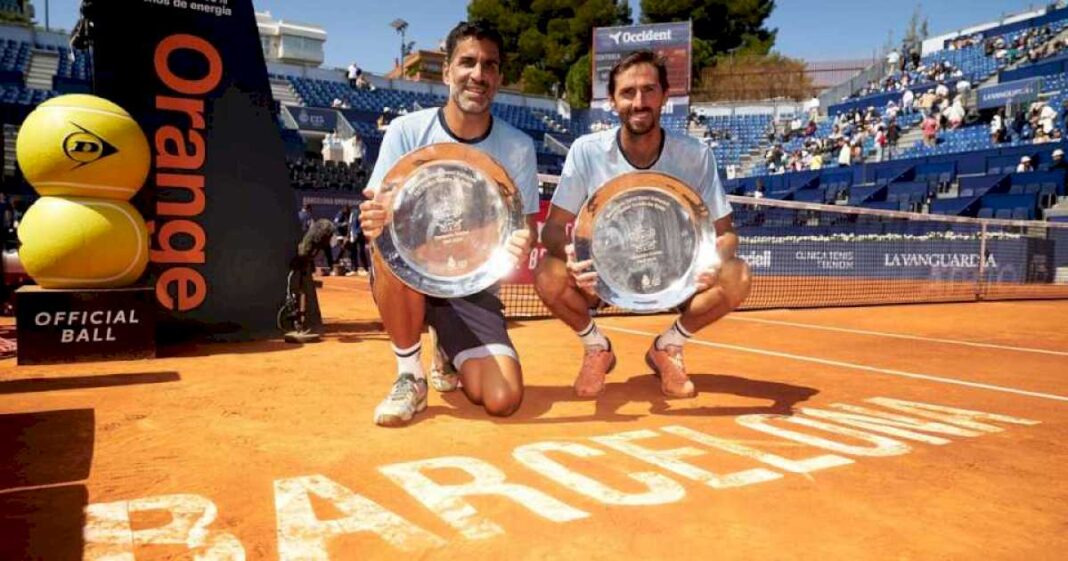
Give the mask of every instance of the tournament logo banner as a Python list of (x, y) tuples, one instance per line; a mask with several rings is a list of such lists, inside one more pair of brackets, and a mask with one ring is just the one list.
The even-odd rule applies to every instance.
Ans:
[(1033, 79), (1016, 81), (988, 86), (977, 89), (977, 108), (982, 109), (1005, 106), (1010, 103), (1025, 103), (1037, 100), (1043, 81), (1042, 77)]
[(984, 254), (980, 256), (980, 243), (976, 240), (906, 241), (898, 240), (855, 242), (824, 241), (815, 249), (812, 241), (785, 242), (751, 241), (749, 235), (743, 234), (737, 257), (747, 262), (755, 276), (824, 277), (975, 282), (981, 270), (985, 271), (983, 281), (1005, 283), (1052, 282), (1052, 243), (1047, 240), (1036, 240), (1043, 243), (1033, 243), (1027, 239), (989, 240)]
[(612, 67), (629, 53), (640, 50), (651, 50), (665, 59), (668, 72), (669, 96), (688, 96), (691, 83), (692, 27), (690, 21), (619, 27), (594, 28), (592, 64), (592, 99), (600, 100), (609, 98), (607, 86), (609, 73)]
[(297, 107), (286, 106), (281, 109), (290, 114), (300, 130), (323, 132), (334, 132), (337, 128), (339, 115), (337, 111), (319, 108)]
[(93, 3), (91, 14), (95, 69), (95, 93), (124, 107), (141, 125), (152, 149), (152, 169), (146, 184), (134, 202), (148, 220), (151, 242), (149, 280), (162, 313), (159, 334), (163, 340), (208, 337), (227, 341), (275, 335), (275, 314), (283, 296), (284, 279), (300, 236), (279, 130), (276, 124), (265, 64), (251, 0), (113, 0)]

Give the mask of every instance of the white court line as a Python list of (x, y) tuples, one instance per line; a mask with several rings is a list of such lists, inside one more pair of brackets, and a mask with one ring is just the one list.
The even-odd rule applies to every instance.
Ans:
[[(1059, 395), (1034, 392), (1001, 386), (967, 381), (944, 377), (874, 367), (860, 364), (837, 361), (787, 353), (719, 343), (715, 343), (693, 338), (687, 341), (692, 344), (789, 359), (839, 367), (848, 368), (895, 376), (996, 391), (1039, 398), (1068, 402), (1068, 397)], [(604, 330), (646, 336), (656, 336), (656, 333), (599, 324), (600, 328)]]
[(1045, 354), (1068, 357), (1068, 352), (986, 343), (950, 339), (926, 337), (894, 333), (845, 328), (758, 318), (753, 318), (731, 315), (724, 319), (735, 321), (743, 321), (804, 328), (846, 333), (879, 336), (929, 342), (952, 344), (976, 347), (1025, 352)]

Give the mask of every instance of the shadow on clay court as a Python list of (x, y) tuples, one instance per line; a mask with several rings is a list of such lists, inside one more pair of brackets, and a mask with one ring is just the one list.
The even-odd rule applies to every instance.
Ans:
[[(668, 398), (661, 393), (659, 380), (651, 374), (634, 376), (622, 382), (608, 382), (604, 393), (595, 400), (575, 397), (571, 386), (526, 386), (523, 404), (515, 414), (508, 418), (489, 417), (481, 407), (473, 404), (459, 390), (441, 396), (448, 406), (435, 405), (428, 407), (426, 414), (418, 416), (415, 422), (438, 415), (447, 415), (465, 419), (480, 419), (505, 424), (540, 424), (571, 423), (584, 421), (617, 422), (631, 421), (652, 415), (673, 416), (737, 416), (751, 414), (768, 414), (791, 415), (796, 405), (819, 393), (815, 388), (751, 379), (728, 375), (696, 373), (690, 375), (697, 389), (698, 395), (695, 399), (703, 403), (714, 402), (717, 396), (734, 396), (755, 400), (753, 405), (694, 406), (694, 400)], [(589, 402), (595, 401), (594, 413), (580, 416), (547, 416), (555, 404), (566, 402)], [(621, 413), (622, 408), (633, 403), (647, 403), (647, 413)]]
[(83, 511), (88, 502), (87, 489), (81, 482), (89, 476), (95, 441), (95, 416), (92, 408), (0, 415), (0, 510), (4, 539), (0, 541), (0, 559), (81, 559), (83, 551), (82, 529), (85, 521)]
[(77, 389), (86, 389), (133, 385), (176, 382), (181, 380), (180, 375), (174, 371), (79, 376), (56, 378), (43, 378), (12, 380), (0, 382), (0, 395), (24, 393), (43, 392)]
[(376, 334), (385, 334), (384, 327), (381, 321), (377, 320), (347, 321), (332, 321), (326, 320), (322, 328), (323, 335)]
[(390, 341), (380, 320), (352, 321), (334, 321), (326, 320), (321, 331), (324, 339), (332, 339), (344, 343), (352, 343), (370, 340)]
[(258, 354), (293, 350), (301, 348), (297, 345), (286, 343), (281, 339), (281, 332), (277, 339), (241, 342), (196, 342), (174, 343), (159, 347), (157, 358), (182, 358), (203, 357), (230, 354)]

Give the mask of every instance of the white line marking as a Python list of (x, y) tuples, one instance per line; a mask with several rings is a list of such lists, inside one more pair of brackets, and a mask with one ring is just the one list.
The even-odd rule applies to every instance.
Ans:
[(919, 341), (963, 345), (968, 346), (1055, 355), (1068, 357), (1068, 352), (1022, 347), (950, 339), (926, 337), (884, 332), (845, 328), (758, 318), (727, 316), (727, 320), (752, 322), (838, 332), (888, 337)]
[[(725, 349), (815, 363), (903, 377), (983, 389), (1060, 401), (1068, 402), (1068, 397), (1058, 395), (1022, 390), (1001, 386), (972, 382), (937, 376), (880, 368), (859, 364), (831, 360), (780, 352), (719, 343), (714, 343), (694, 338), (688, 341), (693, 344)], [(657, 336), (655, 333), (599, 324), (602, 329), (624, 333), (647, 336)]]

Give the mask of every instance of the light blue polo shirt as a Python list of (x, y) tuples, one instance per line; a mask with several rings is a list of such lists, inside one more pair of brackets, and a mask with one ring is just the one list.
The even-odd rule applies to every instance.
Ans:
[(732, 213), (732, 209), (721, 183), (717, 170), (716, 161), (711, 149), (697, 139), (665, 130), (659, 158), (649, 168), (638, 168), (631, 164), (622, 152), (618, 141), (620, 128), (616, 126), (612, 129), (582, 136), (573, 143), (568, 153), (559, 182), (552, 199), (552, 204), (574, 214), (578, 214), (586, 200), (608, 181), (622, 174), (637, 171), (657, 171), (674, 176), (697, 192), (716, 221)]
[(384, 177), (403, 156), (416, 149), (435, 143), (458, 142), (470, 145), (486, 153), (502, 165), (520, 192), (524, 214), (536, 214), (539, 209), (539, 190), (537, 176), (537, 163), (534, 143), (529, 136), (500, 119), (492, 118), (489, 130), (483, 137), (471, 140), (464, 140), (457, 137), (447, 128), (441, 108), (429, 108), (398, 117), (391, 122), (383, 139), (377, 160), (367, 186), (377, 192)]

